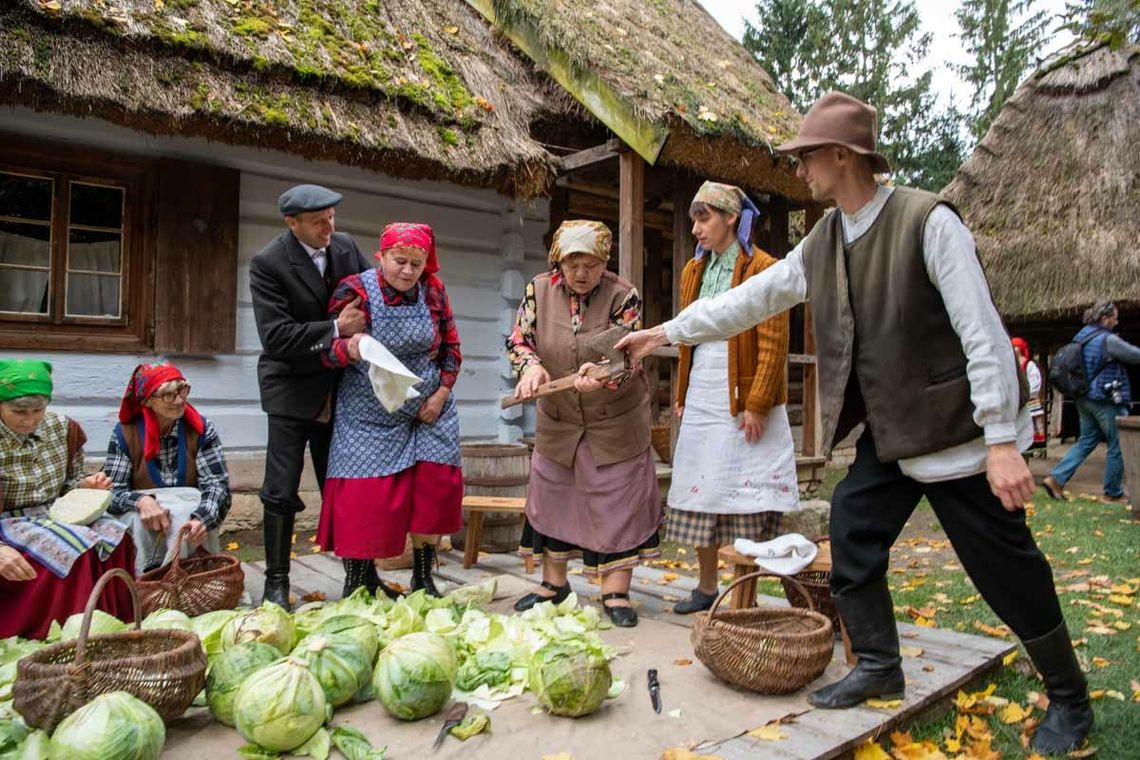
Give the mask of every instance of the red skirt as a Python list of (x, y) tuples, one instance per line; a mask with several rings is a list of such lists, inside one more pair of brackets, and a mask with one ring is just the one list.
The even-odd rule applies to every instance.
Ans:
[(461, 467), (428, 462), (419, 462), (395, 475), (372, 478), (327, 478), (325, 484), (316, 542), (325, 550), (347, 559), (369, 559), (399, 556), (404, 550), (407, 533), (439, 535), (457, 532), (462, 526), (463, 475)]
[[(24, 552), (23, 557), (37, 570), (37, 577), (31, 581), (9, 581), (0, 579), (0, 639), (12, 636), (41, 639), (46, 636), (52, 621), (64, 622), (71, 615), (83, 612), (89, 597), (98, 579), (111, 568), (122, 568), (134, 577), (135, 549), (129, 532), (105, 561), (99, 560), (96, 549), (88, 550), (78, 557), (66, 578), (60, 579)], [(133, 607), (130, 592), (121, 580), (111, 580), (101, 593), (97, 608), (127, 622), (133, 622)]]

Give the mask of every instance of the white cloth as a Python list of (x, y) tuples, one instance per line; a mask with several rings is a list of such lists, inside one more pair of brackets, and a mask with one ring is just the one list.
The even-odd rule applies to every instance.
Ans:
[[(1016, 361), (1007, 333), (996, 310), (968, 228), (952, 210), (940, 205), (927, 218), (923, 232), (924, 261), (931, 283), (940, 291), (952, 324), (960, 338), (966, 355), (975, 423), (984, 430), (981, 438), (934, 453), (898, 461), (903, 474), (922, 482), (951, 480), (985, 472), (988, 445), (1015, 442), (1022, 451), (1032, 443), (1032, 426), (1028, 409), (1019, 407), (1018, 377), (1010, 365)], [(729, 338), (807, 300), (807, 287), (801, 243), (785, 258), (717, 298), (699, 299), (663, 326), (671, 343), (693, 344)], [(881, 185), (872, 201), (852, 215), (842, 214), (845, 238), (851, 242), (864, 234), (877, 218), (893, 189)]]
[(817, 545), (799, 533), (792, 533), (783, 535), (769, 541), (758, 543), (747, 539), (739, 538), (734, 542), (734, 548), (738, 553), (755, 558), (755, 564), (765, 570), (782, 575), (795, 575), (813, 562), (818, 552)]
[[(137, 493), (154, 496), (160, 506), (167, 511), (171, 523), (167, 534), (151, 531), (144, 526), (138, 511), (132, 511), (117, 518), (127, 524), (132, 534), (136, 549), (136, 574), (142, 574), (146, 569), (164, 565), (173, 559), (177, 534), (181, 527), (191, 519), (201, 500), (201, 491), (192, 487), (169, 487), (141, 490)], [(212, 554), (220, 551), (219, 533), (216, 529), (208, 532), (203, 546)], [(184, 542), (181, 554), (183, 558), (189, 557), (196, 549), (191, 548), (188, 542)]]
[(1026, 373), (1030, 398), (1035, 400), (1039, 395), (1042, 384), (1042, 376), (1038, 365), (1031, 360), (1026, 363)]
[(369, 365), (369, 377), (374, 393), (381, 404), (389, 413), (396, 412), (407, 400), (419, 397), (420, 393), (412, 387), (421, 382), (421, 378), (409, 370), (382, 344), (369, 335), (365, 335), (361, 338), (359, 349), (361, 356)]
[(671, 508), (700, 513), (748, 514), (766, 511), (792, 511), (799, 507), (798, 486), (793, 437), (785, 405), (774, 406), (768, 416), (764, 434), (757, 443), (748, 443), (736, 417), (730, 414), (728, 382), (728, 345), (726, 341), (715, 341), (695, 347), (685, 406), (673, 460), (672, 479), (667, 502)]

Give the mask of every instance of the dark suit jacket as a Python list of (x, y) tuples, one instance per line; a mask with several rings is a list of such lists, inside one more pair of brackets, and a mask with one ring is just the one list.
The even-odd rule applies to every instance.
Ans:
[[(331, 290), (314, 263), (291, 231), (287, 230), (253, 257), (250, 266), (250, 286), (255, 318), (262, 347), (258, 363), (258, 378), (263, 411), (270, 414), (310, 420), (317, 417), (334, 385), (336, 372), (321, 364), (320, 355), (329, 348), (334, 336), (334, 321), (327, 316)], [(329, 281), (335, 284), (347, 276), (367, 270), (371, 266), (349, 234), (334, 233), (328, 252)]]

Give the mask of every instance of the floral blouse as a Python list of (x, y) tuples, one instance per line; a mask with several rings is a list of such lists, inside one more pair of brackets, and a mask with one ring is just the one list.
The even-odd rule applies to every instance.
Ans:
[[(536, 335), (537, 331), (537, 308), (534, 281), (528, 284), (517, 312), (514, 327), (506, 342), (507, 353), (513, 373), (519, 377), (530, 367), (542, 363), (537, 351)], [(619, 306), (610, 316), (610, 326), (622, 325), (634, 330), (640, 329), (642, 303), (636, 288), (632, 288)], [(579, 295), (567, 286), (560, 272), (552, 274), (552, 283), (561, 287), (568, 293), (570, 308), (572, 330), (576, 335), (582, 326), (582, 314), (597, 289), (586, 295)]]

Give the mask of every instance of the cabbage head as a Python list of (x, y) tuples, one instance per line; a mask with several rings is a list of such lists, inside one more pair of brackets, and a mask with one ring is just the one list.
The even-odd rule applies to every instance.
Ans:
[(165, 742), (165, 727), (163, 721), (153, 708), (127, 692), (117, 691), (101, 695), (63, 720), (52, 735), (49, 747), (49, 760), (158, 760)]
[(187, 631), (192, 631), (191, 619), (184, 613), (178, 610), (166, 609), (160, 609), (153, 612), (141, 621), (141, 626), (143, 630), (162, 629), (171, 629)]
[(231, 620), (223, 630), (222, 637), (223, 650), (247, 641), (259, 641), (273, 646), (283, 655), (289, 654), (296, 644), (294, 623), (288, 612), (281, 607), (271, 602), (266, 602), (262, 606)]
[(372, 664), (370, 655), (355, 638), (344, 634), (315, 634), (301, 641), (293, 652), (293, 656), (308, 662), (310, 671), (317, 679), (324, 691), (327, 701), (334, 707), (339, 707), (348, 702), (367, 684), (372, 674)]
[(374, 663), (379, 650), (379, 638), (376, 625), (360, 616), (344, 614), (328, 618), (321, 623), (315, 632), (327, 635), (346, 635), (353, 638), (364, 647), (369, 657), (370, 664)]
[(484, 685), (493, 688), (510, 680), (512, 668), (512, 662), (509, 654), (501, 651), (479, 651), (468, 657), (458, 671), (456, 685), (459, 690), (470, 692)]
[(235, 725), (240, 734), (248, 741), (266, 749), (278, 752), (288, 752), (306, 743), (326, 721), (326, 699), (321, 686), (304, 661), (290, 657), (255, 672), (246, 679), (239, 689), (234, 704)]
[[(50, 625), (47, 641), (66, 641), (78, 639), (82, 625), (83, 613), (77, 613), (67, 618), (61, 627), (56, 620)], [(91, 635), (120, 632), (127, 630), (128, 625), (117, 618), (101, 610), (95, 609), (93, 615), (90, 630)]]
[(566, 642), (555, 642), (542, 647), (533, 656), (530, 663), (530, 687), (540, 703), (552, 714), (569, 717), (580, 717), (596, 711), (605, 701), (612, 682), (612, 676), (607, 662), (601, 652), (583, 645)]
[(239, 688), (250, 675), (280, 659), (281, 655), (274, 647), (260, 642), (252, 641), (238, 644), (222, 653), (211, 666), (206, 681), (206, 702), (215, 719), (228, 726), (234, 726), (234, 704)]
[(203, 614), (191, 619), (191, 629), (199, 638), (207, 658), (211, 662), (223, 651), (222, 642), (222, 634), (226, 626), (231, 620), (244, 614), (243, 612), (234, 610), (220, 610)]
[(457, 672), (457, 665), (451, 645), (443, 636), (426, 632), (407, 634), (388, 645), (380, 654), (375, 669), (373, 681), (377, 697), (392, 715), (403, 720), (416, 720), (436, 714), (447, 702), (452, 692)]

